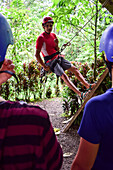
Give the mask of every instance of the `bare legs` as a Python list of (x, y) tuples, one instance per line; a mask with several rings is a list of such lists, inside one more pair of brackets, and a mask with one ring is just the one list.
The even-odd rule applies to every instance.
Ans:
[(68, 76), (64, 73), (61, 77), (67, 85), (68, 86), (76, 93), (81, 97), (81, 93), (76, 87), (70, 80)]
[[(80, 82), (88, 89), (90, 86), (90, 85), (85, 79), (79, 71), (75, 66), (73, 66), (67, 70), (69, 71), (75, 74), (75, 75)], [(61, 77), (67, 85), (68, 86), (76, 93), (81, 97), (81, 93), (76, 87), (70, 80), (66, 74), (64, 73)], [(95, 82), (94, 85), (93, 83), (91, 87), (93, 88), (95, 86)]]

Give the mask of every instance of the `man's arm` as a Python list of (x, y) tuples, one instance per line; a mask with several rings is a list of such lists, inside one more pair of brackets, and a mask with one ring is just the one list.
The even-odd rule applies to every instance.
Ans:
[(50, 68), (44, 64), (43, 60), (41, 58), (40, 54), (40, 50), (36, 49), (36, 54), (35, 55), (38, 62), (43, 66), (46, 71), (48, 71)]
[(55, 42), (55, 47), (56, 51), (59, 51), (59, 47), (58, 44), (59, 42), (57, 38), (53, 41)]
[(82, 138), (80, 139), (80, 143), (77, 154), (74, 159), (72, 165), (71, 170), (91, 170), (91, 168), (92, 168), (96, 158), (98, 152), (99, 146), (99, 144), (94, 144), (89, 142)]

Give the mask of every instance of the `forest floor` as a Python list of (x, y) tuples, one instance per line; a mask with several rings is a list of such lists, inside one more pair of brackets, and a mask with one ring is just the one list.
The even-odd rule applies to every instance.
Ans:
[(62, 117), (63, 112), (62, 103), (62, 98), (53, 98), (51, 99), (47, 99), (37, 103), (39, 106), (47, 111), (50, 117), (51, 122), (53, 126), (53, 128), (59, 130), (57, 136), (57, 138), (62, 148), (63, 152), (63, 164), (61, 170), (70, 170), (71, 165), (75, 155), (78, 149), (78, 147), (80, 139), (79, 135), (77, 133), (77, 127), (73, 127), (69, 128), (69, 130), (65, 133), (63, 133), (63, 131), (66, 126), (66, 124), (64, 124), (64, 121), (68, 120), (67, 119), (66, 117)]

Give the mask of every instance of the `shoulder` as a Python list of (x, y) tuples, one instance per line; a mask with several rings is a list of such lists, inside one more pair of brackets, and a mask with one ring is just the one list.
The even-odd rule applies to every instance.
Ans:
[(44, 39), (44, 32), (42, 33), (38, 36), (37, 41), (40, 41)]
[(113, 100), (113, 97), (109, 91), (109, 89), (106, 93), (96, 96), (92, 98), (86, 103), (86, 107), (91, 107), (89, 108), (94, 107), (100, 107), (98, 106), (102, 107), (107, 106), (105, 105), (111, 101), (112, 98)]
[(84, 110), (83, 116), (83, 120), (90, 122), (91, 122), (92, 125), (90, 126), (94, 125), (94, 126), (98, 125), (100, 127), (98, 128), (96, 129), (99, 129), (101, 127), (99, 125), (103, 124), (102, 120), (104, 119), (105, 120), (107, 115), (109, 111), (109, 107), (111, 106), (113, 101), (113, 97), (112, 96), (112, 100), (109, 93), (104, 93), (104, 94), (96, 96), (90, 99), (86, 104)]
[(86, 140), (92, 143), (94, 143), (96, 144), (100, 142), (102, 135), (106, 130), (107, 129), (107, 125), (109, 121), (110, 110), (109, 108), (111, 107), (113, 100), (113, 95), (110, 94), (112, 93), (108, 90), (107, 92), (101, 95), (96, 96), (92, 98), (87, 102), (85, 106), (83, 115), (78, 132), (80, 136), (84, 138)]
[(51, 37), (52, 36), (56, 38), (56, 34), (55, 33), (51, 33)]
[(107, 93), (104, 93), (104, 94), (96, 96), (90, 99), (86, 104), (84, 110), (83, 116), (84, 120), (88, 121), (89, 120), (95, 124), (95, 122), (100, 122), (101, 118), (101, 115), (103, 118), (103, 114), (108, 108), (108, 104), (106, 103), (110, 102), (108, 100), (109, 98)]
[(25, 116), (31, 116), (29, 115), (36, 117), (41, 117), (45, 119), (48, 119), (48, 113), (37, 105), (31, 105), (24, 103), (22, 104), (18, 102), (14, 102), (8, 101), (3, 104), (2, 105), (0, 108), (1, 111), (1, 108), (5, 110), (3, 111), (8, 111), (8, 115), (11, 116), (11, 115), (16, 116), (16, 115)]

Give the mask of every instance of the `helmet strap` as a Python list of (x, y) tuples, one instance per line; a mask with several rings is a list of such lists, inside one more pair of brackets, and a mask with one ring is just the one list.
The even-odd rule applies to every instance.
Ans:
[(110, 80), (112, 78), (111, 71), (112, 66), (111, 62), (106, 62), (106, 66), (108, 67), (109, 71)]
[(13, 76), (17, 81), (17, 83), (19, 83), (18, 79), (15, 73), (12, 72), (7, 70), (3, 70), (5, 71), (0, 71), (0, 73), (7, 73)]
[(111, 70), (113, 63), (108, 61), (106, 61), (104, 54), (105, 53), (102, 53), (102, 57), (106, 65), (109, 70), (109, 75), (111, 80), (112, 79)]
[(0, 68), (1, 68), (4, 61), (1, 61), (0, 64)]

